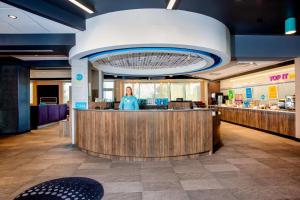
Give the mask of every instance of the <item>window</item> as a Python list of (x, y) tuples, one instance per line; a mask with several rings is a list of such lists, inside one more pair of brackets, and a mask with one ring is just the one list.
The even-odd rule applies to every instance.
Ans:
[(113, 96), (114, 98), (113, 91), (109, 90), (106, 91), (104, 91), (103, 94), (103, 98), (110, 101), (113, 101)]
[(185, 85), (186, 89), (185, 87), (186, 95), (186, 100), (199, 101), (200, 99), (200, 83), (190, 83)]
[(105, 80), (103, 83), (103, 98), (107, 101), (114, 101), (114, 81), (112, 80)]
[(170, 99), (170, 88), (169, 83), (156, 83), (155, 86), (155, 98), (166, 98)]
[(144, 99), (156, 98), (155, 97), (154, 93), (155, 89), (155, 85), (152, 83), (143, 83), (141, 84), (140, 85), (140, 93), (139, 98)]
[(67, 103), (70, 99), (70, 92), (71, 82), (64, 82), (63, 85), (63, 103)]
[(199, 101), (201, 99), (200, 82), (193, 82), (180, 81), (176, 82), (160, 82), (162, 83), (154, 82), (148, 82), (132, 83), (128, 82), (124, 84), (124, 92), (128, 86), (132, 88), (133, 90), (134, 96), (141, 99), (160, 98), (167, 98), (170, 100), (176, 100), (176, 98), (182, 98), (185, 100)]
[(33, 104), (33, 82), (30, 82), (30, 104)]
[(114, 87), (114, 81), (104, 81), (103, 86), (103, 88), (108, 89), (113, 89)]
[(186, 99), (185, 88), (185, 83), (171, 83), (171, 100), (173, 100), (173, 101), (177, 99), (175, 98), (181, 98)]

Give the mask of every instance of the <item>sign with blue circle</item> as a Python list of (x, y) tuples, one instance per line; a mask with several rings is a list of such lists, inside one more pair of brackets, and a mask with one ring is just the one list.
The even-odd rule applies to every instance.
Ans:
[(253, 95), (252, 94), (252, 88), (246, 88), (246, 98), (250, 99), (250, 97), (251, 99)]
[(75, 108), (78, 109), (87, 109), (87, 102), (75, 102)]
[(80, 81), (83, 80), (83, 75), (79, 73), (80, 74), (76, 74), (76, 80)]
[(265, 100), (266, 96), (263, 94), (260, 96), (261, 100)]

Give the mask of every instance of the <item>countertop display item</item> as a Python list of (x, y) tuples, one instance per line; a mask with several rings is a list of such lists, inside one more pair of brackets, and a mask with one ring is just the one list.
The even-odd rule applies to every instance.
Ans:
[(285, 108), (291, 110), (295, 110), (295, 102), (296, 104), (295, 100), (295, 98), (296, 100), (295, 95), (290, 95), (292, 96), (286, 96), (285, 104)]
[(277, 104), (280, 109), (285, 109), (285, 99), (279, 99), (278, 102), (278, 104)]

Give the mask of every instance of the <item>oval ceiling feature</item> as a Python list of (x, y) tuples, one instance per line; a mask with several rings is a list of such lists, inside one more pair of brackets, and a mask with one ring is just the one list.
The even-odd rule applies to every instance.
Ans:
[(138, 9), (115, 12), (94, 17), (87, 20), (86, 31), (76, 33), (76, 45), (70, 50), (70, 64), (73, 59), (79, 59), (87, 57), (93, 66), (101, 70), (105, 73), (120, 75), (153, 76), (160, 75), (183, 74), (209, 70), (227, 64), (230, 60), (230, 35), (226, 26), (217, 20), (207, 16), (191, 12), (176, 10), (154, 9)]

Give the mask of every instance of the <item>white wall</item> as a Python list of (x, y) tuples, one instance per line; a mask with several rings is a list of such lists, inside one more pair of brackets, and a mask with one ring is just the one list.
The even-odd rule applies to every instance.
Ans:
[(37, 78), (35, 79), (42, 78), (71, 78), (71, 70), (69, 69), (65, 69), (67, 70), (30, 70), (30, 78)]

